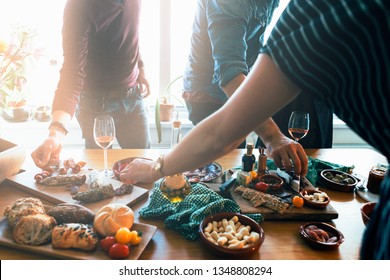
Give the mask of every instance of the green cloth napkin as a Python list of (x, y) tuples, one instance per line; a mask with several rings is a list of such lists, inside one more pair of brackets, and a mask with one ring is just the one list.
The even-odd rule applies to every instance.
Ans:
[[(165, 218), (164, 223), (167, 228), (178, 231), (186, 238), (189, 240), (195, 240), (199, 239), (198, 228), (203, 219), (210, 215), (221, 212), (240, 212), (240, 207), (233, 200), (225, 198), (201, 184), (194, 184), (190, 193), (182, 202), (173, 203), (166, 198), (160, 190), (160, 185), (163, 179), (161, 179), (154, 184), (154, 188), (150, 198), (150, 202), (148, 206), (141, 209), (139, 213), (142, 218)], [(264, 219), (261, 214), (248, 214), (247, 216), (258, 222), (262, 222)]]
[[(338, 164), (325, 161), (311, 157), (308, 157), (308, 171), (306, 177), (314, 186), (317, 184), (317, 180), (320, 172), (325, 169), (334, 169), (349, 173), (351, 173), (354, 167), (355, 166), (346, 166)], [(277, 168), (273, 160), (268, 158), (267, 161), (267, 166), (269, 170), (276, 170)]]

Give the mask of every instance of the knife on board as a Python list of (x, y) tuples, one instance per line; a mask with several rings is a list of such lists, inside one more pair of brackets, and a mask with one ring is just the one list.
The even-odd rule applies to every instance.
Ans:
[[(239, 170), (230, 170), (227, 172), (231, 173), (232, 171), (232, 174), (229, 179), (226, 179), (219, 187), (219, 188), (221, 192), (225, 192), (232, 186), (233, 186), (236, 181), (237, 175), (237, 174)], [(227, 177), (227, 173), (226, 172), (225, 177)]]
[(303, 179), (301, 176), (292, 175), (286, 172), (286, 171), (279, 168), (277, 168), (276, 172), (278, 176), (279, 176), (285, 180), (286, 184), (290, 185), (292, 189), (298, 193), (300, 192), (301, 188), (301, 183)]

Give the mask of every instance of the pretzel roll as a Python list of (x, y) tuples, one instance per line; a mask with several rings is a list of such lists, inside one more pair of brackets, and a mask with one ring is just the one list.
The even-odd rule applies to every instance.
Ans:
[(103, 237), (108, 236), (114, 236), (118, 229), (122, 227), (131, 228), (133, 224), (134, 220), (134, 214), (131, 208), (126, 205), (122, 204), (109, 204), (104, 206), (99, 210), (95, 216), (94, 223), (93, 225), (98, 234)]

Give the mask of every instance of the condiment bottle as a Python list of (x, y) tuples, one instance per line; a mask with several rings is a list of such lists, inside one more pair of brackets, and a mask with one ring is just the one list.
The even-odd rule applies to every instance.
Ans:
[(178, 111), (177, 113), (176, 118), (177, 119), (172, 122), (172, 127), (171, 144), (171, 148), (174, 148), (181, 140), (182, 135), (181, 132), (181, 121), (179, 121), (178, 116)]
[(172, 202), (174, 203), (183, 201), (186, 196), (191, 192), (191, 185), (184, 174), (175, 174), (177, 175), (168, 176), (164, 178), (160, 185), (160, 189), (164, 196)]
[(248, 143), (247, 146), (247, 151), (242, 157), (242, 170), (246, 172), (249, 172), (253, 170), (255, 165), (256, 159), (252, 152), (253, 152), (254, 145), (252, 143)]
[(267, 164), (267, 157), (265, 153), (265, 150), (262, 146), (259, 150), (258, 166), (257, 171), (259, 177), (265, 174), (266, 174)]

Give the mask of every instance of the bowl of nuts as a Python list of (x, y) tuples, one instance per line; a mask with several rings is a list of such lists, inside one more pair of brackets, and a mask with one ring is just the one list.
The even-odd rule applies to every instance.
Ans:
[(199, 232), (202, 243), (207, 250), (222, 257), (231, 257), (235, 258), (242, 257), (252, 254), (258, 251), (265, 239), (264, 231), (256, 221), (242, 214), (231, 212), (223, 212), (211, 215), (205, 218), (199, 225)]
[(316, 249), (328, 250), (332, 250), (336, 249), (343, 243), (345, 239), (343, 234), (338, 230), (334, 227), (326, 223), (320, 222), (311, 222), (305, 224), (300, 227), (299, 231), (301, 235), (307, 243), (310, 246)]
[(330, 189), (343, 192), (353, 192), (358, 182), (358, 180), (353, 176), (347, 173), (338, 170), (330, 169), (325, 169), (320, 172), (319, 183), (324, 186)]
[(324, 208), (330, 203), (330, 199), (328, 195), (324, 192), (317, 190), (310, 189), (308, 190), (302, 190), (301, 193), (300, 193), (304, 201), (304, 204), (311, 207), (318, 208)]

